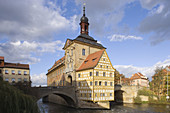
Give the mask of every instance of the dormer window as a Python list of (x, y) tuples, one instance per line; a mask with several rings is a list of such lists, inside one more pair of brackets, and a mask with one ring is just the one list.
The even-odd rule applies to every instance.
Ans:
[(84, 63), (86, 64), (88, 61), (87, 59)]
[(93, 62), (97, 59), (95, 58), (91, 60), (93, 61)]
[(82, 55), (85, 56), (85, 49), (82, 49)]

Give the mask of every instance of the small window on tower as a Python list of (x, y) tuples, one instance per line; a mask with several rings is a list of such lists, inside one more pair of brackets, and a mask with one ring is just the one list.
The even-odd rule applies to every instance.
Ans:
[(82, 49), (82, 55), (85, 55), (85, 49)]
[(87, 26), (85, 24), (85, 31), (87, 31)]

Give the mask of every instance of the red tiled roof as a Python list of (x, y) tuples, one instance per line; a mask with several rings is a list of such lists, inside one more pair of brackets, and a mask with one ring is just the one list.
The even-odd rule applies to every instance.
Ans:
[(87, 56), (87, 57), (81, 65), (77, 70), (78, 71), (88, 69), (94, 68), (98, 63), (104, 51), (104, 49), (103, 49), (99, 51), (98, 51)]
[(4, 67), (9, 68), (18, 68), (25, 69), (29, 69), (29, 64), (25, 64), (15, 63), (11, 63), (5, 62), (4, 65)]
[(133, 74), (131, 78), (130, 77), (131, 80), (138, 79), (147, 79), (147, 77), (146, 77), (142, 74), (139, 72), (134, 74)]
[(61, 62), (65, 60), (65, 56), (62, 57), (62, 58), (56, 61), (52, 67), (53, 68), (54, 67)]
[(2, 56), (0, 56), (0, 60), (4, 60), (4, 57)]

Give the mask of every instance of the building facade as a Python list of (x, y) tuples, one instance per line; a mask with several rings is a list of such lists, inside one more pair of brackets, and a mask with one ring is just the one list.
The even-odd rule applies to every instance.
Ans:
[(0, 56), (0, 75), (3, 79), (5, 81), (9, 82), (10, 84), (20, 82), (30, 82), (30, 73), (29, 64), (12, 63), (6, 62), (4, 61), (4, 57)]
[(98, 102), (109, 101), (113, 101), (114, 99), (114, 72), (115, 70), (112, 65), (106, 51), (106, 50), (107, 49), (97, 42), (93, 37), (89, 36), (89, 26), (88, 19), (85, 15), (85, 8), (84, 6), (83, 15), (80, 20), (80, 35), (74, 39), (67, 39), (65, 44), (63, 48), (65, 52), (65, 53), (64, 57), (55, 62), (53, 66), (48, 70), (47, 77), (47, 85), (50, 86), (67, 86), (71, 85), (76, 87), (78, 91), (78, 95), (79, 99), (87, 101)]
[(144, 87), (149, 87), (149, 81), (147, 77), (142, 74), (138, 72), (138, 73), (133, 74), (130, 79), (130, 84), (132, 85)]
[[(167, 88), (168, 90), (168, 94), (170, 97), (170, 71), (169, 72), (170, 69), (170, 66), (166, 66), (166, 67), (161, 69), (152, 76), (151, 87), (152, 85), (151, 90), (153, 91), (158, 95), (162, 95), (160, 96), (166, 95), (167, 97)], [(168, 69), (169, 69), (168, 71), (167, 69)], [(166, 81), (168, 80), (168, 82)], [(168, 85), (166, 84), (168, 83)], [(168, 79), (167, 78), (168, 76)]]

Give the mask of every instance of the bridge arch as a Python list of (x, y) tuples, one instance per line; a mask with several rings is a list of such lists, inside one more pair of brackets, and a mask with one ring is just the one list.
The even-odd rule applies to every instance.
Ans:
[(75, 98), (74, 98), (67, 94), (63, 92), (59, 91), (53, 91), (51, 92), (50, 92), (43, 94), (40, 96), (39, 96), (38, 100), (42, 98), (49, 98), (47, 97), (51, 94), (54, 94), (59, 96), (63, 98), (69, 106), (76, 107), (76, 102)]
[(124, 99), (123, 101), (123, 93), (126, 93), (122, 90), (116, 90), (114, 93), (114, 97), (116, 102), (123, 103)]

